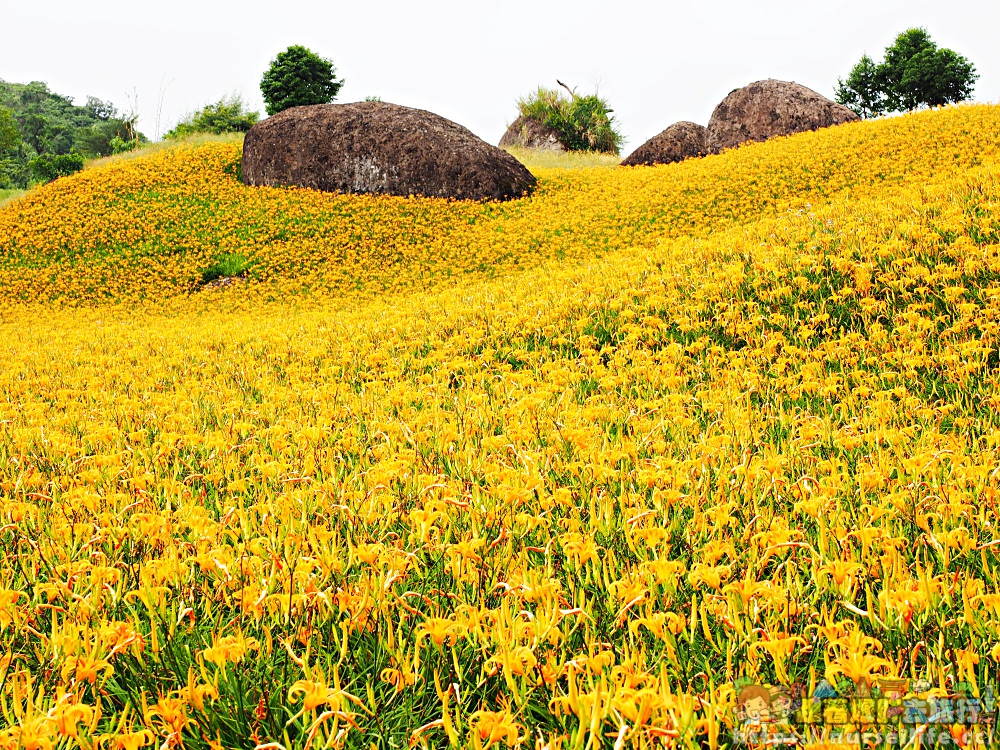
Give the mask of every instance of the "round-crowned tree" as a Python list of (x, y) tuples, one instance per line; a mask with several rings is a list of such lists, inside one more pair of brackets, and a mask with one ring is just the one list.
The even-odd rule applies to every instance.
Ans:
[(292, 107), (331, 103), (343, 85), (345, 80), (337, 80), (333, 62), (300, 45), (292, 45), (286, 50), (278, 54), (262, 77), (261, 88), (267, 114), (272, 115)]
[(932, 107), (965, 101), (971, 97), (978, 75), (973, 64), (953, 50), (939, 47), (924, 28), (911, 28), (898, 35), (892, 45), (886, 48), (884, 61), (876, 64), (866, 53), (851, 71), (846, 80), (839, 80), (835, 96), (838, 102), (850, 108), (863, 118), (878, 116), (888, 112), (911, 111), (924, 106)]

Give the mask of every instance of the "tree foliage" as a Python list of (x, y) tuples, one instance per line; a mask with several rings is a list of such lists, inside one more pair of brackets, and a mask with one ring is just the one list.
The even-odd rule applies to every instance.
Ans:
[(250, 110), (240, 96), (233, 94), (222, 98), (217, 102), (208, 105), (180, 122), (164, 136), (169, 139), (180, 138), (196, 133), (210, 133), (214, 134), (235, 133), (246, 133), (261, 118), (258, 112)]
[(862, 118), (870, 118), (885, 113), (886, 99), (879, 82), (878, 67), (866, 53), (851, 71), (846, 80), (839, 80), (835, 96), (838, 102), (850, 108)]
[(0, 107), (0, 154), (4, 154), (13, 150), (21, 144), (21, 137), (19, 129), (13, 113), (9, 108), (4, 107)]
[(268, 116), (292, 107), (328, 103), (332, 102), (345, 82), (337, 79), (333, 62), (300, 45), (292, 45), (286, 50), (278, 54), (262, 77), (261, 88)]
[(594, 151), (618, 154), (625, 139), (618, 129), (608, 102), (596, 94), (581, 96), (572, 91), (568, 97), (558, 90), (540, 87), (533, 94), (518, 101), (519, 115), (539, 121), (558, 132), (562, 143), (571, 151)]
[[(0, 108), (9, 112), (9, 117), (0, 113), (0, 129), (4, 129), (2, 122), (12, 119), (18, 135), (12, 144), (0, 149), (0, 187), (26, 188), (33, 180), (43, 179), (40, 174), (52, 174), (44, 165), (40, 172), (29, 165), (37, 158), (40, 164), (67, 162), (58, 169), (68, 169), (68, 160), (52, 160), (58, 156), (78, 155), (80, 160), (105, 156), (147, 139), (136, 129), (136, 116), (120, 113), (112, 103), (89, 96), (83, 106), (74, 104), (73, 99), (50, 91), (44, 82), (22, 84), (0, 81)], [(4, 141), (6, 136), (0, 135), (0, 141)], [(70, 162), (78, 162), (75, 156)]]
[(886, 49), (883, 62), (877, 64), (866, 54), (853, 68), (847, 78), (838, 80), (835, 99), (865, 118), (892, 112), (910, 111), (923, 106), (938, 106), (963, 101), (971, 97), (978, 76), (972, 63), (952, 50), (938, 47), (925, 28), (911, 28), (898, 35), (892, 45)]
[(0, 106), (0, 188), (18, 186), (24, 181), (26, 173), (25, 166), (19, 158), (24, 147), (17, 121), (12, 110), (6, 107)]

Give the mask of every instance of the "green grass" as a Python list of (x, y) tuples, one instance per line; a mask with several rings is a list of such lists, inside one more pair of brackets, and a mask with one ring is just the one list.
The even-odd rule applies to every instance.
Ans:
[(591, 151), (576, 151), (564, 152), (544, 151), (511, 147), (506, 150), (530, 170), (554, 168), (574, 169), (597, 168), (608, 168), (617, 167), (620, 163), (621, 157), (615, 154)]
[(244, 256), (240, 254), (225, 254), (210, 266), (202, 270), (201, 275), (203, 283), (208, 283), (221, 278), (236, 277), (244, 275), (252, 263)]
[(27, 191), (20, 189), (0, 189), (0, 205), (3, 205), (12, 200), (24, 194)]

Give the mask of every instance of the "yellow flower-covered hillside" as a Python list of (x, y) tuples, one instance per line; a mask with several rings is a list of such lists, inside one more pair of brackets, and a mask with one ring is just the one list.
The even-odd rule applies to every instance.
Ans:
[[(810, 713), (819, 685), (867, 692), (876, 708), (887, 680), (922, 682), (938, 698), (961, 692), (980, 709), (947, 722), (948, 731), (986, 732), (1000, 649), (1000, 107), (967, 106), (833, 128), (661, 168), (541, 170), (535, 196), (503, 205), (329, 195), (301, 190), (244, 188), (235, 173), (238, 145), (183, 147), (83, 171), (0, 207), (0, 733), (4, 748), (723, 747), (738, 743), (743, 685), (781, 685), (803, 698), (790, 725), (808, 745), (901, 722), (893, 713)], [(206, 289), (206, 270), (227, 257), (242, 258), (244, 281)]]
[(0, 209), (0, 300), (87, 303), (158, 301), (202, 288), (205, 271), (228, 257), (239, 256), (255, 284), (254, 297), (287, 301), (290, 296), (365, 297), (439, 289), (558, 261), (590, 260), (620, 250), (647, 250), (668, 239), (703, 237), (794, 209), (810, 208), (839, 196), (877, 200), (996, 160), (1000, 115), (991, 107), (966, 107), (938, 113), (807, 133), (663, 169), (540, 169), (541, 187), (531, 199), (486, 205), (429, 199), (333, 195), (313, 191), (244, 187), (238, 178), (240, 144), (221, 143), (173, 148), (146, 157), (115, 162), (55, 182)]

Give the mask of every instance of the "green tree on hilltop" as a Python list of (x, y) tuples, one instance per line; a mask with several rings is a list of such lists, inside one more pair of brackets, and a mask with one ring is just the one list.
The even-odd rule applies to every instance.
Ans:
[(886, 98), (880, 85), (878, 66), (866, 53), (852, 70), (846, 80), (839, 80), (835, 96), (837, 101), (851, 109), (862, 118), (870, 118), (883, 114), (886, 110)]
[(300, 45), (294, 45), (278, 54), (262, 77), (261, 88), (268, 116), (292, 107), (331, 103), (345, 82), (337, 79), (333, 62)]
[(884, 62), (877, 64), (866, 55), (855, 65), (846, 80), (838, 80), (835, 99), (865, 118), (892, 112), (910, 111), (923, 106), (933, 107), (963, 101), (971, 97), (978, 76), (972, 63), (952, 50), (938, 47), (924, 28), (911, 28), (898, 35), (893, 44), (885, 50)]

